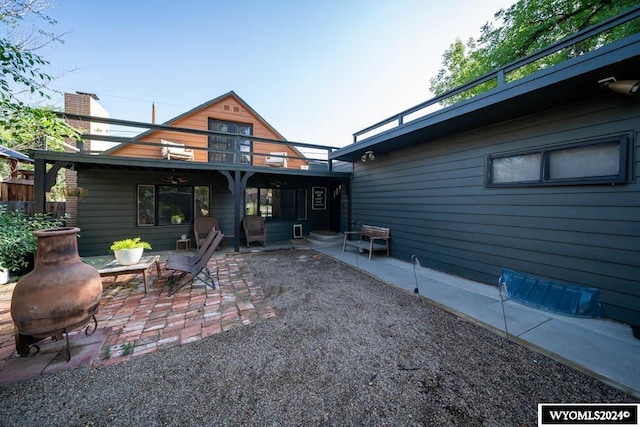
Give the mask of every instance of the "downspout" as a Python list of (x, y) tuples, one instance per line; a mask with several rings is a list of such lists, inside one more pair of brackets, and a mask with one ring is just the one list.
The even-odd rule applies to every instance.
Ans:
[(355, 172), (355, 162), (356, 161), (352, 162), (352, 172), (349, 178), (348, 205), (348, 222), (346, 231), (350, 231), (353, 229), (351, 228), (352, 222), (352, 206), (353, 194), (352, 196), (353, 190), (353, 180)]

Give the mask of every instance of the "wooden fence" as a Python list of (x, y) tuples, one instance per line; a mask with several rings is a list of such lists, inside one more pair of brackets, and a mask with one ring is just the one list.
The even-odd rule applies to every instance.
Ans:
[(34, 185), (33, 180), (11, 178), (7, 180), (0, 180), (0, 201), (6, 202), (11, 201), (30, 201), (34, 200)]

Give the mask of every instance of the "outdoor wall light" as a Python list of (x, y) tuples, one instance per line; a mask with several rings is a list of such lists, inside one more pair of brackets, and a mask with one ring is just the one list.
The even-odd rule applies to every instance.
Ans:
[(376, 158), (373, 152), (374, 151), (366, 151), (361, 157), (361, 161), (364, 162), (368, 161), (368, 160), (372, 161)]
[(611, 90), (618, 93), (626, 95), (633, 95), (639, 92), (640, 86), (640, 80), (622, 80), (618, 81), (613, 77), (609, 77), (598, 81), (601, 86), (607, 87)]

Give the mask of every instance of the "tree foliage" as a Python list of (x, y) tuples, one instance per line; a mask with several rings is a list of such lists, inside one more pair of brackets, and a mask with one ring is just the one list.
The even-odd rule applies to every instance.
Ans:
[[(2, 31), (0, 41), (0, 144), (22, 151), (32, 148), (44, 148), (62, 151), (65, 137), (78, 138), (78, 133), (55, 115), (51, 108), (32, 105), (27, 101), (34, 98), (45, 102), (51, 99), (47, 86), (53, 78), (42, 69), (49, 63), (35, 51), (51, 43), (62, 42), (61, 36), (42, 30), (25, 31), (24, 25), (26, 18), (35, 18), (47, 25), (54, 25), (56, 22), (42, 12), (49, 5), (43, 0), (0, 0), (0, 27)], [(45, 146), (37, 146), (45, 143)]]
[[(443, 54), (442, 67), (430, 81), (430, 89), (433, 94), (440, 95), (465, 84), (521, 58), (533, 53), (570, 35), (618, 14), (638, 4), (636, 0), (520, 0), (508, 8), (499, 10), (494, 16), (494, 21), (487, 23), (482, 27), (480, 36), (476, 39), (469, 39), (465, 44), (457, 38)], [(640, 24), (636, 21), (587, 40), (548, 57), (540, 60), (510, 76), (511, 80), (582, 54), (622, 37), (640, 31)], [(497, 82), (490, 82), (446, 101), (448, 105), (496, 86)]]

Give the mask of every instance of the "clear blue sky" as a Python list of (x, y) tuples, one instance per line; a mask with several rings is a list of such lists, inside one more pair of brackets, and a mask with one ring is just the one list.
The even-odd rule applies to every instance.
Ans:
[[(164, 122), (198, 105), (233, 90), (290, 141), (342, 146), (351, 143), (354, 132), (430, 98), (429, 81), (441, 66), (442, 54), (457, 37), (463, 40), (479, 35), (481, 26), (492, 19), (495, 12), (512, 4), (514, 0), (323, 0), (262, 0), (244, 1), (195, 0), (187, 1), (143, 0), (64, 0), (45, 11), (57, 21), (55, 32), (67, 32), (64, 44), (37, 52), (51, 63), (48, 71), (57, 78), (50, 87), (61, 92), (95, 92), (112, 118), (151, 122), (151, 104), (155, 101), (157, 122)], [(62, 109), (62, 96), (55, 96), (55, 105)]]

